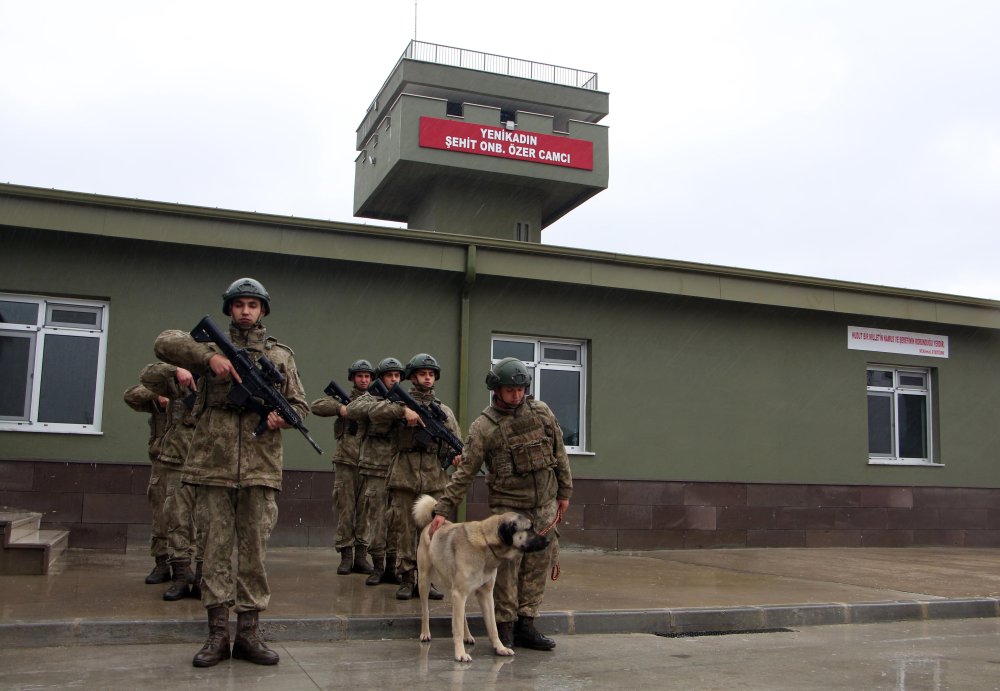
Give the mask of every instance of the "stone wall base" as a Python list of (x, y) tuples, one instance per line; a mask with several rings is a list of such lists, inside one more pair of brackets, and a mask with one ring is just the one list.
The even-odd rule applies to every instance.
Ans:
[[(817, 547), (1000, 546), (1000, 489), (888, 486), (809, 485), (576, 479), (571, 507), (559, 529), (562, 544), (614, 550), (693, 549), (719, 547)], [(83, 462), (0, 460), (0, 505), (43, 513), (42, 528), (70, 530), (69, 547), (124, 551), (129, 544), (148, 544), (150, 513), (146, 493), (150, 469), (148, 463), (120, 464)], [(273, 546), (333, 547), (336, 518), (332, 508), (333, 471), (286, 471), (279, 499), (279, 520), (270, 542)], [(477, 520), (489, 514), (483, 478), (476, 478), (467, 507), (467, 518)]]

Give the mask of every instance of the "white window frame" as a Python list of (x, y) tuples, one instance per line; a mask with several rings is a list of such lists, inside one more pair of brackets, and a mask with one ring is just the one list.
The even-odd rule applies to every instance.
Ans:
[[(576, 339), (537, 337), (530, 337), (498, 333), (492, 335), (490, 344), (491, 364), (496, 364), (500, 360), (492, 357), (495, 341), (519, 342), (532, 345), (534, 354), (531, 360), (524, 360), (525, 364), (532, 373), (533, 380), (529, 392), (538, 399), (544, 401), (545, 395), (538, 374), (540, 370), (561, 371), (572, 371), (580, 373), (578, 445), (566, 445), (567, 452), (573, 454), (587, 454), (587, 438), (586, 434), (587, 420), (587, 341)], [(547, 361), (542, 355), (544, 345), (564, 345), (579, 349), (580, 357), (578, 363)]]
[[(869, 465), (943, 466), (934, 460), (934, 428), (932, 390), (932, 370), (928, 368), (879, 364), (869, 364), (866, 368), (866, 382), (868, 372), (873, 371), (892, 373), (892, 386), (866, 386), (866, 400), (872, 394), (888, 397), (891, 402), (891, 436), (892, 446), (891, 453), (885, 454), (868, 452)], [(926, 398), (925, 408), (926, 412), (927, 444), (927, 456), (923, 458), (900, 456), (899, 396), (904, 394), (910, 396), (922, 396)], [(920, 375), (924, 381), (924, 386), (915, 386), (901, 383), (900, 377), (908, 374)]]
[[(33, 343), (29, 359), (29, 372), (27, 417), (16, 419), (0, 419), (0, 431), (11, 431), (102, 435), (104, 384), (105, 380), (109, 310), (109, 302), (6, 293), (0, 293), (0, 301), (8, 301), (33, 304), (38, 306), (35, 324), (0, 323), (0, 335), (9, 336), (26, 335)], [(87, 424), (48, 422), (39, 420), (39, 403), (42, 381), (42, 370), (46, 337), (56, 335), (98, 339), (97, 366), (95, 375), (94, 412), (92, 423)], [(63, 307), (94, 314), (96, 323), (92, 325), (78, 325), (52, 321), (52, 310)]]

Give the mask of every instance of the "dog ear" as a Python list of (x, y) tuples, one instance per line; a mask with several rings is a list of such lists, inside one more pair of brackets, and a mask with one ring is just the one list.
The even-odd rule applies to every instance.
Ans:
[(501, 542), (509, 547), (512, 547), (514, 542), (514, 537), (517, 527), (515, 523), (507, 520), (503, 520), (499, 524), (497, 532)]

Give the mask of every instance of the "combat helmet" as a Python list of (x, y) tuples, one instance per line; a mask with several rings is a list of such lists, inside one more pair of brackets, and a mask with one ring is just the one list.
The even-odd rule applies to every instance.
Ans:
[(435, 381), (440, 379), (441, 373), (439, 365), (434, 357), (425, 353), (419, 353), (411, 358), (406, 367), (403, 378), (408, 380), (412, 374), (418, 370), (423, 369), (429, 369), (435, 372)]
[(246, 277), (235, 280), (223, 294), (223, 313), (227, 316), (231, 316), (230, 302), (237, 297), (251, 297), (261, 300), (264, 316), (268, 315), (270, 311), (269, 304), (270, 296), (262, 284), (253, 278)]
[(520, 387), (531, 387), (532, 377), (525, 364), (517, 358), (507, 357), (496, 363), (486, 375), (485, 383), (488, 389), (495, 390), (501, 386)]
[(404, 372), (404, 367), (398, 359), (392, 357), (388, 357), (381, 360), (375, 371), (376, 376), (380, 377), (386, 373), (392, 371)]
[(375, 377), (375, 370), (370, 362), (365, 359), (359, 359), (350, 365), (348, 369), (348, 379), (352, 380), (355, 374), (359, 372), (366, 372)]

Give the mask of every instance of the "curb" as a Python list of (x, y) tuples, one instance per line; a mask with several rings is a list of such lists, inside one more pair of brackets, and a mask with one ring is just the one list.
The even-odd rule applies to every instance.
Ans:
[[(1000, 617), (1000, 599), (996, 598), (949, 599), (710, 608), (668, 608), (641, 610), (575, 611), (543, 612), (536, 621), (538, 628), (547, 634), (568, 635), (639, 633), (669, 635), (686, 635), (740, 633), (806, 626), (971, 618)], [(205, 637), (205, 620), (93, 620), (75, 619), (0, 623), (0, 646), (16, 648), (83, 645), (109, 645), (199, 642)], [(330, 617), (262, 619), (261, 627), (267, 639), (326, 642), (350, 640), (406, 639), (419, 637), (420, 616), (347, 615)], [(450, 617), (437, 616), (430, 619), (432, 636), (442, 638), (450, 637)], [(478, 636), (484, 631), (480, 615), (469, 615), (470, 626)]]

